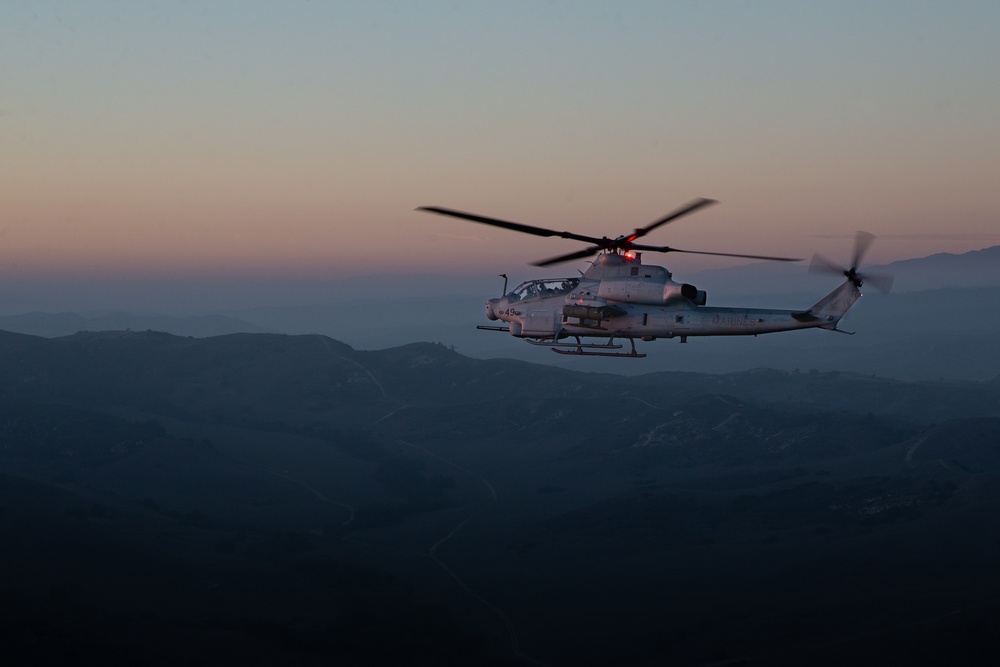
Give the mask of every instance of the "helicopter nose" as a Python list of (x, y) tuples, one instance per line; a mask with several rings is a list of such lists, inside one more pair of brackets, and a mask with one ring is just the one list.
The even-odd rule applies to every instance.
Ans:
[(500, 299), (498, 298), (493, 298), (486, 301), (486, 315), (489, 320), (494, 321), (499, 319), (496, 313), (496, 308), (499, 303)]

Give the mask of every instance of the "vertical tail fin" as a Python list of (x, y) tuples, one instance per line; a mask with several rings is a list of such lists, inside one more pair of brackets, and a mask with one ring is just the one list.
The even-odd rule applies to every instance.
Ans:
[(847, 280), (843, 284), (820, 300), (806, 312), (825, 323), (816, 325), (823, 329), (836, 330), (838, 322), (844, 315), (862, 295), (859, 289), (851, 280)]

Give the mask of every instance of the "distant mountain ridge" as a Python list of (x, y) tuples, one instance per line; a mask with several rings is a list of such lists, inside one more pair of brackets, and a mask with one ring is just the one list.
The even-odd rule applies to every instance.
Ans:
[(931, 289), (945, 287), (971, 287), (994, 286), (1000, 284), (1000, 245), (959, 254), (939, 253), (924, 257), (897, 261), (879, 268), (903, 277), (907, 289)]
[(47, 337), (57, 337), (71, 335), (80, 331), (130, 330), (141, 331), (146, 330), (163, 331), (182, 336), (206, 337), (237, 333), (272, 333), (273, 331), (227, 315), (200, 315), (180, 317), (175, 316), (134, 314), (120, 311), (96, 314), (82, 314), (70, 312), (56, 313), (36, 312), (17, 315), (0, 316), (0, 329)]
[[(839, 370), (912, 380), (988, 380), (1000, 374), (1000, 311), (992, 306), (1000, 301), (1000, 245), (959, 255), (944, 253), (870, 269), (896, 275), (895, 288), (887, 297), (864, 286), (865, 298), (847, 314), (840, 328), (858, 333), (852, 338), (816, 331), (787, 333), (751, 338), (692, 338), (687, 346), (664, 340), (640, 345), (649, 356), (639, 362), (559, 357), (501, 333), (477, 331), (476, 325), (484, 323), (483, 301), (489, 294), (451, 296), (427, 293), (379, 298), (357, 298), (307, 306), (264, 306), (220, 314), (177, 317), (123, 313), (30, 313), (0, 317), (0, 329), (49, 337), (69, 336), (79, 331), (154, 330), (181, 336), (208, 337), (240, 333), (320, 334), (345, 342), (358, 349), (389, 349), (416, 341), (440, 341), (475, 359), (512, 358), (566, 368), (631, 375), (670, 370), (724, 373), (768, 367), (786, 370)], [(707, 289), (709, 306), (806, 308), (838, 283), (837, 276), (807, 274), (807, 266), (763, 263), (675, 278)]]

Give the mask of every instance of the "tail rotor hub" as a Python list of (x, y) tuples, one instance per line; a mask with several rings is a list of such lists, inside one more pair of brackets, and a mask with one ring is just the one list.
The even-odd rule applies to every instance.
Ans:
[(845, 268), (817, 253), (813, 258), (809, 271), (813, 273), (826, 273), (842, 275), (857, 288), (861, 287), (866, 281), (881, 292), (888, 292), (892, 286), (893, 276), (886, 274), (859, 273), (858, 268), (864, 255), (867, 251), (875, 237), (867, 232), (860, 231), (856, 234), (854, 254), (850, 268)]

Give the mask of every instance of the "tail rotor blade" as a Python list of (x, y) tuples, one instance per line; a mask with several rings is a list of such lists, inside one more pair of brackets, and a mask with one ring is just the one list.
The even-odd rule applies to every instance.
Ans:
[(808, 272), (812, 274), (821, 273), (843, 275), (845, 274), (845, 269), (831, 260), (816, 252), (813, 257)]
[(814, 255), (809, 269), (809, 273), (821, 273), (842, 275), (858, 287), (867, 283), (877, 290), (886, 293), (890, 292), (893, 282), (893, 276), (889, 274), (876, 274), (862, 273), (858, 271), (859, 264), (868, 250), (875, 236), (867, 232), (857, 231), (854, 254), (851, 266), (847, 268), (842, 267), (818, 253)]
[(875, 237), (873, 234), (860, 230), (856, 232), (855, 243), (855, 250), (851, 266), (853, 269), (859, 267), (864, 256), (867, 252), (871, 244)]
[(892, 287), (894, 280), (894, 276), (890, 274), (872, 274), (866, 273), (860, 276), (865, 285), (870, 285), (877, 290), (883, 293), (889, 293)]

